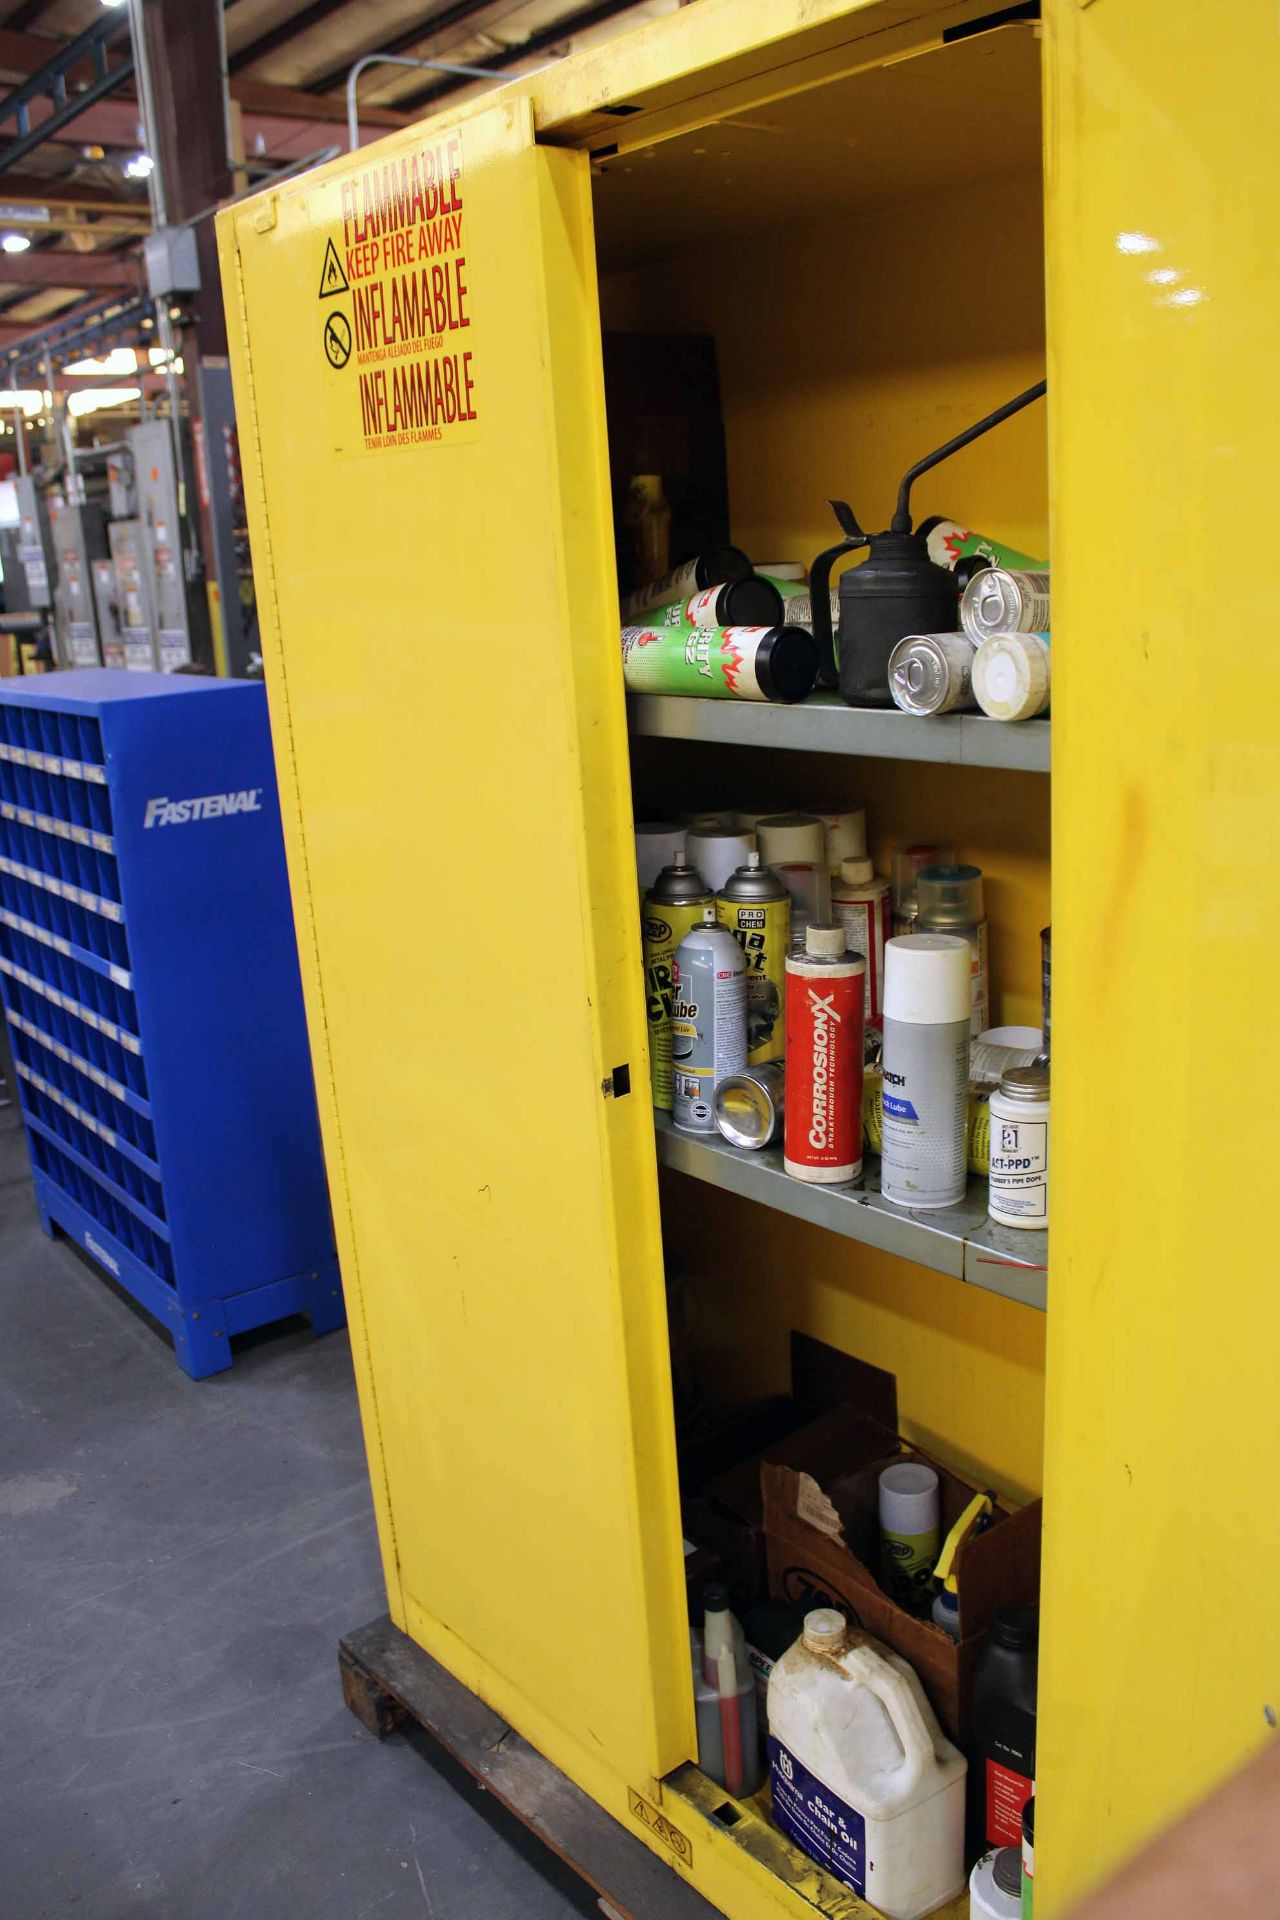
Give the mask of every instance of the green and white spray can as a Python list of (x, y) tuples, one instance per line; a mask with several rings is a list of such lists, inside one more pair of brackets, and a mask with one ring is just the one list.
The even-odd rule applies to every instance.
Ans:
[(812, 634), (800, 627), (787, 625), (706, 627), (652, 625), (623, 627), (621, 635), (624, 681), (629, 692), (683, 695), (792, 703), (805, 699), (816, 683), (819, 650)]

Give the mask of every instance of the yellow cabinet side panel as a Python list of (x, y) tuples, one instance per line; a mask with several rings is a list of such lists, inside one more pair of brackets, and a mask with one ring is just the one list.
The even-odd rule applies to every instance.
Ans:
[(1054, 1175), (1047, 1381), (1046, 1584), (1037, 1783), (1037, 1920), (1055, 1920), (1081, 1891), (1267, 1739), (1280, 1705), (1280, 1531), (1274, 1515), (1280, 1459), (1276, 1258), (1280, 732), (1275, 676), (1280, 607), (1272, 539), (1277, 416), (1275, 183), (1280, 156), (1280, 39), (1273, 0), (1234, 0), (1230, 7), (1051, 0), (1048, 106), (1050, 383), (1054, 464)]
[[(670, 1768), (693, 1749), (665, 1317), (610, 532), (587, 159), (534, 147), (529, 103), (513, 100), (405, 132), (223, 216), (223, 244), (242, 291), (237, 396), (255, 434), (254, 559), (269, 567), (274, 604), (264, 637), (277, 742), (301, 816), (291, 833), (292, 881), (316, 944), (308, 1000), (319, 1075), (329, 1083), (326, 1143), (359, 1279), (353, 1306), (365, 1424), (387, 1481), (380, 1519), (396, 1618), (478, 1650), (498, 1694), (505, 1679), (570, 1737), (637, 1781)], [(437, 440), (386, 414), (392, 381), (466, 345), (468, 418), (446, 413)], [(431, 292), (440, 339), (405, 344), (403, 313), (420, 298), (418, 259), (447, 278)], [(617, 1099), (604, 1083), (626, 1064), (634, 1091)], [(425, 193), (427, 179), (450, 183), (450, 212)]]

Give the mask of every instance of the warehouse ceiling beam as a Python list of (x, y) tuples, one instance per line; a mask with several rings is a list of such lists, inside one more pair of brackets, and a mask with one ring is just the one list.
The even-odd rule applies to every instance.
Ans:
[(239, 48), (229, 59), (228, 68), (233, 75), (287, 45), (315, 26), (320, 25), (346, 6), (349, 0), (312, 0), (309, 4)]
[[(632, 9), (637, 0), (596, 0), (596, 4), (585, 6), (531, 33), (523, 41), (484, 54), (486, 66), (492, 69), (506, 69), (525, 59), (552, 48), (575, 33), (586, 31)], [(466, 82), (460, 80), (445, 78), (398, 97), (396, 105), (403, 111), (411, 115), (436, 102)]]
[(33, 233), (74, 231), (82, 235), (144, 235), (150, 225), (149, 208), (144, 200), (130, 199), (101, 188), (80, 185), (76, 181), (11, 175), (0, 177), (0, 222), (8, 229), (29, 230)]
[[(261, 130), (268, 140), (297, 138), (314, 145), (321, 137), (324, 125), (345, 121), (345, 101), (340, 97), (331, 100), (313, 97), (309, 92), (238, 76), (230, 82), (230, 94), (247, 118), (246, 138)], [(133, 144), (137, 118), (135, 92), (131, 77), (122, 72), (119, 96), (88, 109), (64, 139), (75, 144), (91, 139), (105, 146)], [(50, 39), (16, 31), (0, 26), (0, 70), (26, 79), (33, 76), (49, 61)], [(387, 107), (363, 109), (361, 118), (366, 125), (390, 129), (406, 124), (406, 115)], [(108, 50), (107, 66), (132, 65), (123, 56)], [(90, 77), (84, 62), (68, 76), (73, 83)], [(51, 111), (47, 99), (34, 103), (33, 120)], [(0, 180), (0, 199), (7, 197), (8, 181)], [(40, 122), (44, 134), (47, 122)]]
[[(376, 48), (368, 49), (386, 55), (398, 55), (414, 51), (426, 39), (448, 31), (491, 11), (484, 0), (452, 0), (452, 4), (438, 5), (419, 17), (414, 24), (380, 41)], [(307, 83), (306, 91), (309, 95), (322, 95), (345, 83), (352, 64), (357, 55), (353, 54), (339, 65), (326, 70)], [(371, 122), (371, 111), (361, 108), (361, 119), (366, 122)]]
[[(119, 12), (106, 12), (78, 37), (67, 43), (0, 102), (0, 141), (8, 131), (12, 136), (0, 149), (0, 172), (13, 165), (127, 80), (132, 72), (132, 58), (109, 60), (108, 46), (126, 30), (127, 21)], [(88, 63), (91, 77), (74, 92), (69, 91), (69, 82), (77, 69)], [(31, 107), (38, 101), (48, 102), (50, 111), (33, 125)]]
[(91, 355), (98, 356), (116, 345), (129, 345), (145, 349), (156, 342), (150, 302), (139, 295), (129, 300), (81, 305), (52, 323), (27, 323), (24, 341), (8, 349), (0, 363), (0, 385), (6, 389), (28, 385), (43, 386), (46, 357), (56, 367)]
[(97, 289), (135, 289), (138, 285), (136, 255), (130, 252), (117, 254), (92, 254), (46, 250), (14, 254), (0, 254), (0, 286), (28, 286)]

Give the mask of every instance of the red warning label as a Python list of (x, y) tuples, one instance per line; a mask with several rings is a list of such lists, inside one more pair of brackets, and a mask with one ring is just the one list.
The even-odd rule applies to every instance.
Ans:
[(337, 378), (352, 382), (363, 449), (373, 451), (458, 438), (479, 419), (479, 385), (472, 340), (473, 305), (466, 244), (466, 183), (461, 133), (454, 132), (353, 175), (341, 185), (341, 236), (336, 238), (337, 259), (350, 291), (329, 317), (347, 320), (350, 335), (335, 342), (331, 323), (324, 350)]

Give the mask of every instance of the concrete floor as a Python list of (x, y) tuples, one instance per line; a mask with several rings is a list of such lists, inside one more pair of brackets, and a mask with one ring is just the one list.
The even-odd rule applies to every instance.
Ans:
[(150, 1915), (182, 1920), (556, 1920), (597, 1911), (588, 1890), (429, 1742), (415, 1733), (374, 1741), (343, 1707), (336, 1668), (338, 1637), (385, 1610), (347, 1337), (289, 1330), (238, 1342), (232, 1371), (197, 1385), (180, 1373), (168, 1342), (64, 1242), (49, 1242), (38, 1226), (21, 1132), (11, 1109), (0, 1114), (0, 1915), (3, 1920)]

